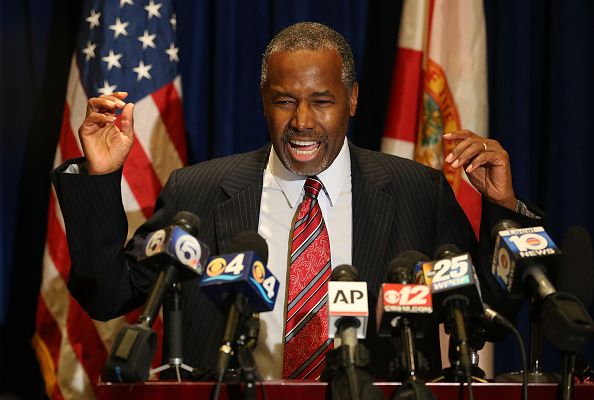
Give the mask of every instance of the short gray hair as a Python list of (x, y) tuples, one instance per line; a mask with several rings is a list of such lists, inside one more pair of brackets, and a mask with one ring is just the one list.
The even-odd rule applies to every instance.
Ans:
[(260, 89), (264, 88), (267, 82), (268, 62), (271, 55), (278, 52), (289, 52), (301, 50), (309, 50), (332, 49), (337, 50), (342, 59), (342, 83), (350, 94), (355, 80), (355, 71), (353, 54), (349, 45), (342, 35), (325, 25), (314, 22), (301, 22), (292, 25), (279, 32), (269, 43), (262, 57)]

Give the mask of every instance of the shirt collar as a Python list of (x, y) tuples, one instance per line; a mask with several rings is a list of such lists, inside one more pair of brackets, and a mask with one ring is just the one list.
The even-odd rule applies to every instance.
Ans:
[[(281, 189), (284, 195), (291, 208), (295, 207), (300, 198), (306, 178), (307, 177), (295, 174), (287, 169), (282, 163), (273, 148), (271, 150), (267, 166), (264, 175), (264, 188)], [(351, 170), (350, 153), (348, 149), (348, 144), (345, 137), (341, 150), (332, 164), (325, 170), (317, 175), (323, 184), (325, 192), (330, 201), (330, 206), (333, 206), (337, 201), (347, 177), (350, 176)]]

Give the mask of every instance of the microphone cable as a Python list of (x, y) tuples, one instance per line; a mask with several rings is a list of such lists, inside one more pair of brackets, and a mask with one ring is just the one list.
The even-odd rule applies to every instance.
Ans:
[(511, 322), (504, 317), (487, 306), (485, 308), (485, 317), (490, 321), (494, 322), (507, 329), (514, 333), (518, 343), (520, 350), (522, 366), (522, 400), (528, 400), (528, 368), (526, 352), (524, 342), (522, 337), (520, 333)]

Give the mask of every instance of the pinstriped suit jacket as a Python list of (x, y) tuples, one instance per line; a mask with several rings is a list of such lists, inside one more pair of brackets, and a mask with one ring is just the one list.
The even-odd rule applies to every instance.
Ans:
[[(211, 248), (211, 254), (222, 254), (236, 234), (245, 231), (257, 231), (263, 176), (270, 149), (269, 145), (256, 151), (208, 161), (173, 172), (157, 201), (154, 216), (140, 228), (124, 250), (122, 246), (126, 236), (127, 226), (120, 193), (121, 172), (98, 176), (88, 176), (63, 173), (66, 164), (52, 172), (52, 178), (63, 212), (72, 264), (68, 285), (72, 294), (94, 319), (104, 320), (113, 318), (141, 305), (155, 278), (155, 273), (137, 265), (134, 261), (146, 234), (169, 224), (178, 211), (187, 210), (199, 216), (202, 221), (199, 237)], [(384, 269), (388, 262), (403, 250), (415, 249), (431, 256), (438, 245), (451, 243), (473, 254), (484, 298), (491, 306), (509, 315), (514, 309), (497, 291), (494, 280), (488, 274), (488, 255), (493, 247), (488, 238), (489, 226), (504, 217), (515, 219), (527, 225), (526, 218), (505, 209), (483, 202), (483, 224), (480, 247), (475, 239), (471, 228), (442, 173), (409, 160), (359, 148), (350, 143), (352, 166), (353, 236), (353, 264), (358, 270), (361, 279), (368, 282), (371, 312), (367, 340), (374, 365), (374, 374), (380, 378), (388, 375), (387, 363), (395, 356), (391, 342), (375, 335), (375, 307), (378, 289), (385, 276)], [(184, 326), (184, 362), (195, 367), (213, 364), (224, 322), (222, 315), (199, 290), (195, 280), (183, 283)], [(434, 371), (439, 368), (439, 355), (433, 331), (427, 335), (425, 354)]]

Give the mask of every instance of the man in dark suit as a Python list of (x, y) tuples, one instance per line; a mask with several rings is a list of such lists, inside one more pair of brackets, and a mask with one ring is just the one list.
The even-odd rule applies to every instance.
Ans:
[[(358, 148), (345, 139), (350, 117), (355, 115), (358, 91), (351, 51), (341, 35), (320, 24), (302, 23), (286, 28), (274, 38), (263, 57), (261, 87), (262, 98), (272, 144), (256, 151), (204, 162), (172, 173), (156, 204), (155, 214), (139, 229), (124, 250), (127, 227), (120, 192), (121, 170), (133, 142), (133, 105), (124, 102), (127, 93), (121, 92), (90, 99), (86, 118), (78, 131), (86, 158), (72, 161), (57, 169), (52, 175), (64, 217), (72, 263), (68, 286), (73, 295), (94, 319), (108, 320), (141, 305), (156, 276), (136, 262), (143, 241), (147, 234), (171, 223), (176, 212), (186, 210), (197, 214), (203, 222), (198, 236), (217, 254), (223, 253), (234, 236), (243, 231), (257, 231), (267, 240), (270, 251), (269, 267), (282, 284), (274, 312), (262, 315), (262, 328), (256, 358), (266, 378), (279, 378), (282, 367), (283, 331), (287, 274), (287, 248), (292, 219), (303, 195), (302, 186), (307, 176), (317, 175), (325, 187), (319, 201), (329, 232), (333, 266), (346, 263), (356, 266), (362, 280), (368, 281), (371, 311), (375, 308), (379, 286), (384, 278), (384, 266), (402, 250), (413, 249), (432, 255), (437, 246), (449, 242), (474, 255), (485, 301), (505, 313), (514, 309), (498, 291), (496, 284), (488, 272), (488, 255), (492, 248), (488, 235), (490, 226), (506, 216), (530, 225), (531, 219), (515, 212), (519, 204), (513, 192), (508, 155), (496, 140), (483, 138), (467, 130), (444, 135), (444, 139), (458, 143), (447, 160), (454, 168), (464, 168), (471, 181), (483, 195), (483, 222), (480, 246), (442, 173), (408, 160)], [(212, 366), (223, 325), (223, 315), (202, 295), (195, 280), (183, 284), (184, 320), (184, 360), (192, 366)], [(376, 365), (376, 376), (387, 376), (387, 364), (394, 355), (390, 343), (376, 337), (373, 311), (366, 339)], [(427, 351), (431, 364), (439, 364), (438, 352)], [(121, 128), (115, 126), (115, 112), (122, 109)]]

